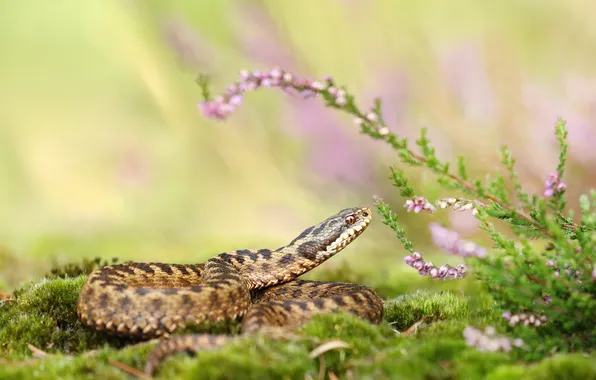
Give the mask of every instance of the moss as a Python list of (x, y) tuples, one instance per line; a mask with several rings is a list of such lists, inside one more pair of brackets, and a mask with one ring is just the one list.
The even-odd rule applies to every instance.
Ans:
[(451, 292), (441, 292), (417, 291), (396, 298), (387, 302), (386, 305), (384, 319), (393, 325), (396, 330), (403, 331), (407, 329), (415, 323), (425, 317), (429, 317), (428, 322), (443, 320), (474, 321), (478, 323), (496, 322), (500, 320), (495, 312), (493, 301), (488, 296), (481, 296), (472, 303), (468, 297), (459, 296)]
[(574, 354), (560, 354), (543, 360), (537, 364), (531, 366), (511, 365), (504, 365), (499, 367), (490, 373), (486, 378), (488, 380), (514, 380), (519, 379), (528, 380), (532, 379), (551, 380), (579, 379), (586, 380), (596, 380), (596, 355)]
[(534, 366), (527, 372), (526, 379), (573, 379), (592, 380), (596, 379), (596, 355), (571, 354), (565, 355), (557, 355), (546, 359)]
[[(191, 379), (241, 379), (258, 378), (265, 379), (317, 377), (321, 367), (345, 378), (350, 371), (356, 378), (395, 379), (436, 379), (531, 378), (565, 378), (568, 373), (592, 380), (596, 371), (586, 358), (579, 356), (558, 356), (533, 365), (516, 363), (513, 355), (502, 353), (483, 353), (466, 346), (462, 336), (463, 327), (471, 323), (493, 323), (501, 320), (490, 298), (480, 296), (472, 299), (453, 292), (420, 291), (386, 301), (384, 322), (377, 327), (348, 314), (341, 313), (317, 316), (298, 332), (298, 339), (281, 341), (262, 337), (241, 337), (218, 351), (198, 353), (195, 358), (180, 353), (163, 362), (157, 377)], [(109, 362), (117, 361), (141, 370), (153, 343), (130, 345), (130, 341), (118, 340), (90, 330), (78, 322), (75, 311), (76, 302), (84, 277), (40, 281), (16, 292), (16, 300), (0, 305), (0, 353), (13, 364), (0, 366), (0, 378), (23, 379), (84, 379), (89, 378), (124, 379), (130, 376)], [(336, 338), (349, 344), (350, 348), (334, 349), (321, 355), (322, 359), (309, 357), (310, 352), (323, 342)], [(56, 355), (43, 359), (31, 358), (28, 343)], [(417, 334), (406, 335), (402, 333), (424, 316), (431, 316), (418, 327)], [(200, 331), (236, 332), (237, 324), (231, 324)], [(98, 349), (93, 355), (87, 355), (91, 349)]]
[(520, 365), (504, 365), (497, 368), (492, 371), (486, 376), (486, 380), (516, 380), (525, 378), (528, 371), (527, 367)]
[(113, 258), (109, 261), (103, 260), (99, 257), (93, 259), (83, 258), (80, 263), (67, 263), (63, 265), (56, 265), (51, 269), (49, 274), (45, 277), (50, 278), (62, 278), (77, 277), (83, 275), (87, 275), (97, 268), (118, 263), (119, 259), (117, 258)]
[(22, 358), (28, 356), (30, 352), (27, 345), (31, 344), (41, 349), (49, 352), (68, 353), (75, 353), (98, 347), (104, 343), (109, 342), (117, 346), (125, 343), (114, 339), (106, 339), (104, 335), (90, 331), (78, 321), (76, 314), (76, 303), (80, 290), (85, 278), (78, 277), (73, 279), (66, 279), (44, 280), (14, 293), (17, 300), (0, 304), (0, 353), (13, 358)]

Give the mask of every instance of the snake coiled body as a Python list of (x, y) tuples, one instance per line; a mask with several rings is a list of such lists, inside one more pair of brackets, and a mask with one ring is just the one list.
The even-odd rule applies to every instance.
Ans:
[[(80, 293), (77, 309), (79, 319), (93, 329), (105, 331), (113, 335), (147, 339), (171, 333), (186, 325), (240, 319), (242, 333), (256, 333), (270, 328), (293, 329), (307, 321), (315, 314), (341, 310), (353, 313), (374, 323), (378, 323), (382, 320), (383, 302), (374, 291), (361, 285), (332, 282), (302, 281), (296, 278), (317, 266), (344, 248), (368, 227), (372, 216), (369, 208), (352, 208), (343, 210), (316, 225), (309, 227), (287, 245), (277, 249), (243, 250), (222, 253), (201, 264), (128, 263), (103, 267), (90, 274)], [(177, 351), (193, 351), (218, 347), (230, 340), (229, 336), (200, 334), (175, 337), (161, 342), (149, 356), (146, 371), (151, 373), (162, 358)]]

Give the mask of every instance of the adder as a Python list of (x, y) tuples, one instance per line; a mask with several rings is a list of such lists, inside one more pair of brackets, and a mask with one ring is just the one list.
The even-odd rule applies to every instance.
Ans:
[[(186, 325), (240, 319), (242, 334), (257, 333), (272, 328), (287, 331), (297, 328), (316, 314), (339, 311), (347, 311), (373, 323), (380, 323), (383, 313), (383, 300), (371, 289), (357, 284), (298, 280), (297, 277), (316, 267), (340, 251), (360, 235), (370, 225), (372, 214), (368, 208), (348, 208), (305, 230), (288, 244), (277, 249), (239, 250), (222, 253), (200, 264), (128, 263), (102, 267), (91, 273), (83, 286), (78, 300), (77, 311), (80, 320), (90, 327), (113, 335), (148, 339), (170, 334)], [(161, 341), (148, 356), (145, 371), (152, 374), (163, 357), (181, 351), (196, 351), (220, 347), (233, 338), (225, 335), (194, 334), (170, 337)]]

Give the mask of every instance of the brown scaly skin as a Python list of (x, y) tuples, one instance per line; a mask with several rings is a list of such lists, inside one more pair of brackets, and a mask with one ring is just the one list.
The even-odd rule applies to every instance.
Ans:
[[(372, 215), (368, 208), (349, 208), (341, 211), (317, 225), (308, 228), (286, 246), (273, 250), (239, 250), (220, 254), (201, 264), (130, 263), (103, 267), (90, 274), (79, 296), (77, 311), (80, 321), (97, 330), (103, 330), (113, 335), (147, 339), (171, 333), (189, 323), (195, 324), (236, 319), (242, 317), (241, 327), (243, 333), (255, 333), (275, 329), (291, 330), (306, 322), (315, 314), (341, 310), (353, 313), (374, 323), (378, 323), (382, 320), (383, 302), (370, 288), (353, 284), (296, 280), (297, 277), (309, 271), (340, 251), (364, 231), (369, 225)], [(232, 338), (226, 336), (201, 334), (176, 337), (161, 342), (148, 357), (146, 371), (151, 374), (164, 357), (175, 352), (217, 348)]]

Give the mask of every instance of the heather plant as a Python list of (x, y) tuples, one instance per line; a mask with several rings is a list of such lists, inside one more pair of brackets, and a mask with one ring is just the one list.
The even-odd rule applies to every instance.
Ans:
[[(485, 326), (487, 333), (483, 335), (476, 327), (470, 326), (462, 332), (468, 344), (486, 350), (516, 350), (516, 355), (531, 360), (557, 352), (590, 351), (596, 347), (596, 267), (595, 263), (596, 227), (596, 191), (592, 190), (580, 196), (578, 212), (567, 207), (566, 190), (564, 179), (568, 148), (566, 123), (559, 119), (554, 129), (560, 148), (559, 162), (554, 171), (546, 176), (543, 194), (531, 194), (525, 190), (515, 168), (515, 159), (506, 145), (500, 148), (502, 170), (488, 174), (481, 179), (470, 177), (465, 157), (459, 157), (454, 165), (439, 159), (424, 127), (414, 145), (407, 139), (391, 131), (384, 121), (382, 103), (378, 98), (367, 111), (358, 107), (352, 94), (328, 77), (318, 80), (303, 78), (278, 68), (267, 71), (242, 71), (238, 82), (231, 85), (224, 94), (211, 99), (208, 76), (201, 75), (198, 82), (205, 98), (198, 106), (206, 117), (224, 120), (243, 102), (245, 94), (261, 88), (278, 88), (291, 95), (321, 98), (327, 106), (349, 114), (362, 134), (389, 145), (396, 153), (402, 166), (391, 165), (389, 179), (403, 201), (406, 211), (434, 213), (446, 209), (472, 213), (494, 245), (487, 249), (472, 242), (463, 241), (457, 233), (435, 222), (430, 225), (432, 240), (441, 249), (452, 255), (462, 256), (462, 263), (456, 266), (444, 265), (436, 266), (416, 250), (401, 226), (398, 213), (380, 197), (374, 196), (375, 205), (385, 224), (392, 229), (408, 254), (403, 260), (422, 275), (438, 280), (457, 280), (470, 274), (490, 296), (502, 315), (501, 329), (510, 329), (511, 341), (504, 337), (491, 338), (494, 332), (493, 326)], [(433, 173), (447, 196), (431, 202), (411, 185), (402, 165), (421, 168)], [(508, 226), (508, 230), (496, 226)]]

